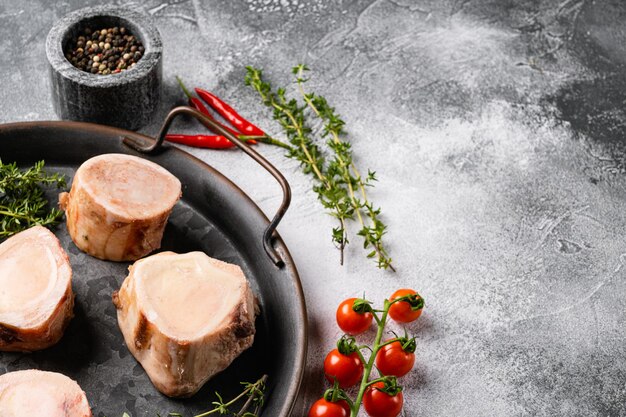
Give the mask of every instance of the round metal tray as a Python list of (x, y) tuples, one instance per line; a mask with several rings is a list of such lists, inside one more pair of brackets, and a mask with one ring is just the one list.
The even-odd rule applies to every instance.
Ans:
[[(217, 390), (227, 399), (241, 391), (240, 381), (254, 381), (268, 373), (268, 396), (263, 416), (289, 416), (296, 399), (306, 361), (306, 309), (298, 272), (283, 241), (274, 233), (273, 247), (283, 263), (280, 267), (271, 259), (262, 238), (270, 221), (249, 197), (219, 172), (178, 148), (163, 146), (157, 154), (142, 155), (124, 143), (124, 137), (148, 145), (155, 142), (151, 138), (117, 128), (78, 122), (31, 122), (0, 125), (0, 156), (5, 163), (16, 161), (20, 166), (29, 166), (40, 160), (45, 160), (47, 172), (63, 172), (70, 181), (77, 167), (91, 157), (105, 153), (123, 153), (144, 157), (164, 167), (181, 180), (183, 187), (183, 198), (174, 208), (165, 231), (161, 250), (180, 252), (201, 250), (213, 257), (241, 266), (261, 304), (261, 313), (256, 322), (257, 331), (253, 346), (234, 361), (229, 368), (213, 378), (192, 398), (181, 400), (166, 398), (154, 388), (141, 366), (128, 351), (117, 324), (116, 311), (111, 300), (112, 293), (119, 288), (127, 273), (128, 264), (102, 261), (81, 252), (72, 242), (63, 223), (53, 230), (69, 255), (73, 271), (73, 286), (76, 297), (75, 316), (60, 343), (49, 349), (28, 354), (0, 352), (0, 374), (21, 369), (40, 369), (60, 372), (76, 380), (86, 392), (95, 416), (120, 417), (127, 411), (134, 417), (165, 415), (172, 411), (189, 417), (211, 408)], [(49, 191), (50, 204), (56, 204), (58, 191)]]

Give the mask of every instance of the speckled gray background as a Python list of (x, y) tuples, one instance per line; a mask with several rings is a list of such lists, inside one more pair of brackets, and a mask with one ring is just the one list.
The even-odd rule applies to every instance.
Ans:
[[(164, 90), (161, 114), (183, 99), (173, 77), (177, 73), (191, 85), (201, 85), (236, 103), (238, 108), (272, 133), (281, 135), (252, 91), (243, 86), (244, 65), (260, 65), (275, 84), (288, 83), (290, 66), (304, 61), (314, 70), (311, 84), (344, 114), (359, 164), (377, 170), (380, 180), (372, 196), (383, 208), (389, 227), (389, 245), (399, 272), (381, 273), (368, 263), (357, 243), (348, 249), (346, 266), (340, 267), (328, 236), (333, 220), (321, 213), (308, 180), (279, 149), (263, 148), (263, 153), (286, 174), (294, 190), (293, 205), (279, 229), (299, 267), (308, 303), (310, 340), (309, 363), (297, 416), (322, 392), (321, 360), (340, 334), (332, 319), (337, 302), (365, 291), (369, 299), (380, 300), (398, 287), (410, 286), (422, 291), (427, 303), (423, 318), (409, 329), (418, 334), (417, 369), (405, 380), (406, 416), (481, 416), (626, 415), (626, 311), (624, 306), (626, 246), (626, 126), (625, 26), (626, 8), (621, 1), (547, 0), (316, 1), (312, 0), (152, 1), (120, 2), (154, 15), (164, 40)], [(91, 2), (24, 2), (0, 0), (0, 122), (54, 119), (45, 72), (44, 37), (54, 21), (66, 13)], [(232, 178), (270, 214), (281, 200), (267, 176), (238, 152), (191, 151)], [(155, 133), (158, 120), (144, 131)], [(192, 123), (177, 130), (195, 131)]]

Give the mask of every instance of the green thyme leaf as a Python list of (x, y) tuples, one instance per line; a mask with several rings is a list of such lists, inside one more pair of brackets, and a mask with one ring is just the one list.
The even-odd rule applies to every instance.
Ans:
[(44, 187), (51, 187), (62, 188), (66, 186), (65, 176), (58, 174), (49, 174), (44, 171), (44, 161), (39, 161), (32, 167), (26, 170), (19, 169), (16, 163), (5, 164), (0, 161), (0, 238), (5, 238), (36, 225), (49, 227), (59, 223), (64, 213), (56, 208), (50, 208), (49, 203), (44, 194)]
[[(277, 88), (274, 92), (270, 83), (264, 80), (262, 70), (248, 66), (244, 82), (256, 90), (264, 104), (272, 110), (274, 118), (282, 128), (292, 148), (287, 152), (286, 156), (300, 162), (303, 173), (313, 176), (315, 182), (313, 189), (322, 205), (330, 215), (339, 221), (339, 226), (332, 229), (331, 240), (340, 250), (342, 263), (345, 246), (349, 243), (347, 221), (359, 221), (361, 229), (357, 234), (363, 237), (365, 248), (371, 248), (366, 257), (375, 259), (379, 268), (394, 270), (392, 261), (383, 243), (386, 226), (380, 219), (381, 208), (374, 208), (366, 192), (366, 187), (371, 187), (376, 180), (375, 171), (368, 170), (367, 177), (362, 177), (353, 161), (351, 144), (343, 138), (345, 123), (324, 97), (304, 90), (304, 84), (309, 80), (303, 75), (310, 70), (306, 65), (300, 64), (292, 68), (304, 104), (300, 104), (295, 98), (288, 99), (286, 88)], [(329, 158), (325, 157), (316, 140), (311, 127), (311, 115), (323, 124), (320, 136), (326, 139), (326, 145), (332, 153)]]

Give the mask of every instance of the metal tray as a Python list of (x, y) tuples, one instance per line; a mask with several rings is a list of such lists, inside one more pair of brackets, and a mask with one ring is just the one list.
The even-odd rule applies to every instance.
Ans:
[[(19, 165), (28, 166), (39, 160), (45, 160), (47, 170), (64, 173), (70, 180), (79, 165), (91, 157), (105, 153), (121, 153), (142, 156), (164, 167), (180, 179), (183, 185), (183, 197), (174, 209), (165, 231), (161, 250), (180, 252), (201, 250), (213, 257), (241, 266), (260, 300), (261, 313), (256, 322), (257, 332), (253, 346), (234, 361), (230, 367), (212, 379), (193, 398), (178, 400), (165, 397), (154, 388), (140, 364), (129, 353), (117, 324), (116, 311), (111, 300), (111, 292), (118, 289), (126, 276), (128, 264), (102, 261), (81, 252), (72, 242), (63, 223), (53, 230), (68, 253), (73, 270), (73, 286), (76, 297), (75, 316), (60, 343), (49, 349), (29, 354), (0, 352), (0, 373), (24, 369), (40, 369), (60, 372), (76, 380), (85, 391), (95, 416), (120, 417), (127, 411), (134, 417), (164, 415), (172, 411), (191, 416), (210, 409), (216, 390), (228, 399), (240, 392), (240, 381), (254, 381), (268, 373), (268, 396), (263, 416), (289, 416), (295, 402), (305, 366), (307, 340), (305, 303), (297, 271), (283, 240), (266, 227), (270, 222), (249, 197), (219, 172), (178, 148), (165, 146), (156, 147), (153, 139), (129, 131), (93, 124), (73, 122), (30, 122), (0, 125), (0, 156), (4, 162), (16, 161)], [(153, 147), (150, 155), (140, 154), (127, 144)], [(52, 205), (57, 203), (57, 192), (49, 192)], [(271, 224), (276, 225), (282, 216), (280, 212)], [(188, 108), (179, 109), (178, 113), (190, 113)], [(167, 120), (161, 133), (167, 132)]]

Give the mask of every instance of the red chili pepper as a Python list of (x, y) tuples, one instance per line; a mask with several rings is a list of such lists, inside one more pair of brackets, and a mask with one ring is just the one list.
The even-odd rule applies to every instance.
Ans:
[(189, 105), (213, 120), (215, 120), (208, 110), (204, 105), (201, 100), (195, 97), (189, 97)]
[(238, 114), (233, 108), (216, 96), (205, 90), (198, 88), (194, 88), (199, 97), (205, 101), (212, 108), (226, 120), (228, 121), (244, 135), (255, 136), (265, 136), (265, 133), (259, 128)]
[(227, 149), (235, 147), (235, 144), (223, 136), (217, 135), (194, 135), (172, 134), (166, 135), (166, 140), (172, 142), (186, 145), (199, 148), (218, 149)]
[[(175, 77), (186, 96), (188, 97), (189, 105), (194, 108), (208, 117), (234, 136), (239, 137), (241, 133), (223, 124), (216, 120), (206, 107), (201, 100), (191, 94), (182, 81), (179, 77)], [(253, 145), (258, 142), (254, 140), (247, 140), (247, 144)], [(257, 136), (263, 136), (262, 134)]]

